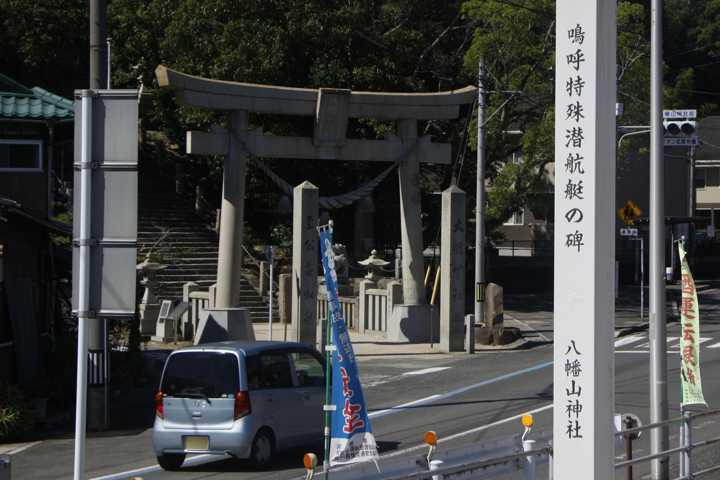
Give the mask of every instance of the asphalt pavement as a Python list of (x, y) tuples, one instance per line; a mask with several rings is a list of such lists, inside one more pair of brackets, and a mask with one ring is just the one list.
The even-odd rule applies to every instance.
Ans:
[[(490, 443), (523, 432), (517, 416), (530, 411), (535, 412), (534, 432), (551, 431), (552, 373), (552, 326), (551, 319), (507, 308), (509, 315), (527, 324), (530, 340), (519, 349), (468, 354), (367, 355), (359, 358), (361, 375), (373, 429), (382, 455), (417, 455), (422, 452), (422, 434), (428, 430), (436, 430), (443, 446), (466, 445), (472, 442)], [(304, 450), (283, 453), (270, 471), (255, 471), (245, 462), (228, 459), (213, 461), (206, 457), (191, 459), (181, 472), (162, 472), (156, 465), (150, 442), (150, 429), (91, 436), (88, 441), (88, 478), (107, 480), (138, 477), (145, 479), (288, 479), (302, 477), (301, 461)], [(649, 358), (647, 333), (637, 316), (616, 340), (616, 412), (638, 414), (643, 422), (648, 422), (648, 376)], [(705, 396), (711, 408), (720, 406), (720, 315), (719, 306), (720, 290), (709, 284), (700, 291), (702, 330), (701, 364)], [(13, 480), (72, 478), (73, 438), (69, 437), (45, 441), (13, 455)], [(668, 332), (669, 400), (671, 418), (679, 414), (679, 325), (671, 321)], [(698, 422), (693, 432), (696, 440), (720, 433), (720, 416)], [(695, 455), (700, 467), (720, 463), (717, 447)], [(635, 443), (635, 457), (649, 453), (648, 434)], [(643, 478), (648, 468), (640, 465), (634, 478)], [(671, 445), (677, 445), (677, 428), (672, 428)], [(624, 478), (624, 472), (618, 471), (618, 478)], [(309, 446), (317, 452), (320, 446)]]

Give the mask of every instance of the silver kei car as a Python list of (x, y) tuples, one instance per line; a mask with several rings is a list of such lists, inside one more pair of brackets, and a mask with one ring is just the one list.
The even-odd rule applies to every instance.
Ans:
[(155, 402), (156, 415), (153, 430), (153, 447), (160, 466), (167, 470), (176, 470), (181, 467), (187, 454), (228, 454), (239, 459), (249, 459), (259, 467), (270, 465), (277, 450), (319, 441), (322, 437), (325, 376), (322, 359), (318, 352), (303, 344), (288, 342), (223, 342), (176, 349), (166, 360)]

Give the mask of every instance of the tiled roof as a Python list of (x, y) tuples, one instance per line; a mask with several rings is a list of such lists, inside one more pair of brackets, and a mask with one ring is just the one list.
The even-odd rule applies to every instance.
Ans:
[(10, 78), (0, 74), (0, 117), (9, 118), (54, 119), (72, 118), (74, 114), (72, 101), (54, 94), (39, 87), (27, 88)]

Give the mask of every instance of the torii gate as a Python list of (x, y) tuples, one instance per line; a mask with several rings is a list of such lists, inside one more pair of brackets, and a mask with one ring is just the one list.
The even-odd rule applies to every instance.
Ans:
[[(400, 158), (399, 173), (401, 218), (403, 291), (405, 304), (420, 305), (425, 303), (423, 279), (423, 246), (419, 176), (419, 163), (449, 164), (451, 160), (451, 144), (431, 142), (429, 136), (418, 137), (417, 121), (451, 119), (458, 118), (461, 105), (472, 103), (476, 98), (477, 87), (468, 86), (459, 90), (433, 93), (354, 92), (350, 90), (326, 88), (315, 89), (295, 88), (214, 80), (185, 74), (160, 65), (155, 72), (160, 86), (174, 89), (180, 102), (193, 107), (231, 112), (230, 129), (214, 129), (211, 133), (187, 131), (187, 152), (191, 154), (216, 154), (225, 156), (224, 167), (216, 296), (215, 304), (218, 309), (236, 307), (238, 302), (242, 256), (245, 184), (248, 154), (258, 157), (278, 158), (392, 162)], [(268, 135), (248, 125), (248, 112), (315, 117), (313, 138)], [(383, 140), (362, 140), (345, 138), (349, 117), (372, 118), (397, 121), (397, 135)]]

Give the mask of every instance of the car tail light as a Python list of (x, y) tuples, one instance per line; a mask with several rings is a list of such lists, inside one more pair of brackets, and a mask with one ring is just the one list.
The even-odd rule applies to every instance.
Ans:
[(155, 396), (155, 404), (156, 416), (160, 418), (164, 418), (164, 407), (163, 400), (164, 396), (162, 392), (163, 391), (158, 391)]
[(247, 415), (251, 413), (251, 408), (249, 395), (247, 391), (240, 391), (235, 395), (234, 412), (234, 419), (236, 420)]

